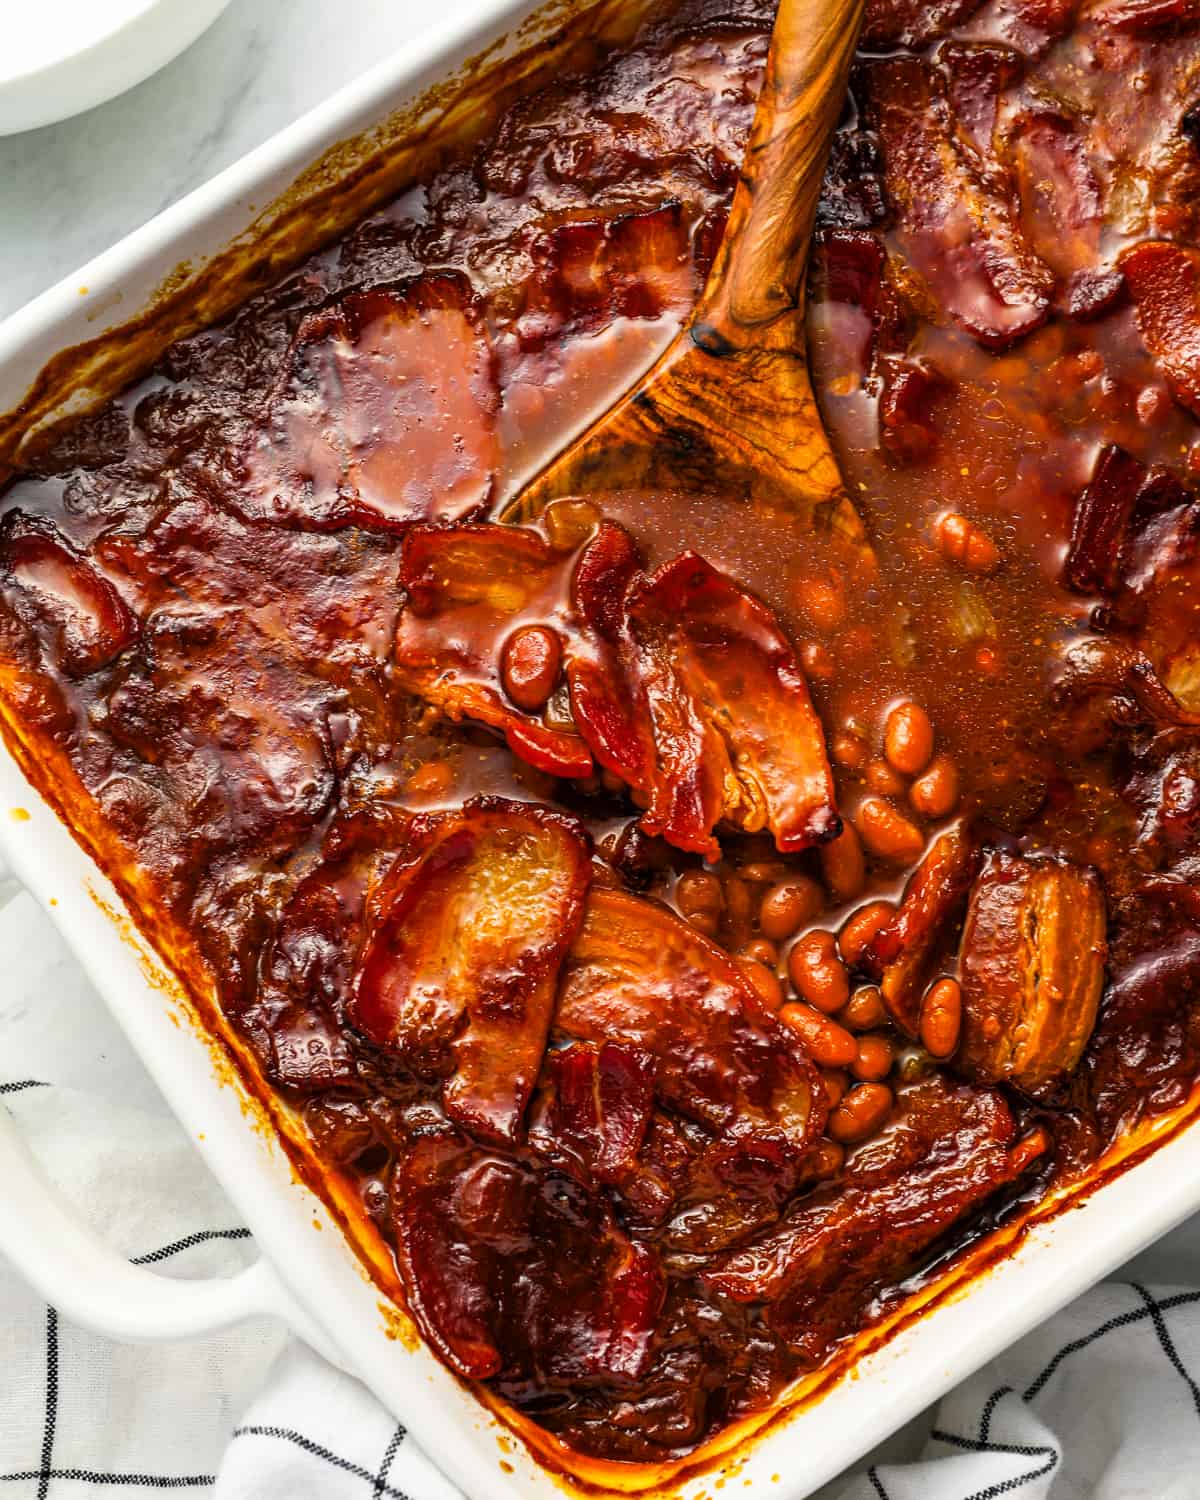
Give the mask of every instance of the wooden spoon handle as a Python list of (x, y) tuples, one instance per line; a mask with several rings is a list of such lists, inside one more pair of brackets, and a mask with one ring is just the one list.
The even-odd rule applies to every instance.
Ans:
[(844, 100), (848, 77), (866, 0), (780, 0), (758, 105), (726, 231), (690, 327), (695, 342), (714, 355), (756, 344), (763, 329), (781, 314), (801, 307), (811, 232), (830, 143)]

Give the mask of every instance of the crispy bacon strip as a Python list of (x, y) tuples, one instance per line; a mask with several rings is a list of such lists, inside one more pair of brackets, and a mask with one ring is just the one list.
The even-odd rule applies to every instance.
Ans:
[[(674, 800), (690, 780), (695, 806), (704, 808), (702, 826), (694, 830), (700, 840), (720, 815), (750, 832), (769, 828), (780, 851), (796, 851), (836, 836), (842, 826), (834, 806), (834, 788), (822, 732), (792, 648), (770, 610), (691, 551), (670, 562), (630, 592), (629, 617), (658, 747), (658, 786), (646, 827), (654, 832), (663, 789)], [(660, 825), (663, 832), (676, 826), (674, 806)], [(684, 824), (693, 809), (679, 809)]]
[[(410, 600), (398, 623), (395, 647), (396, 681), (454, 718), (470, 717), (501, 730), (517, 755), (559, 776), (587, 776), (595, 762), (621, 776), (644, 809), (643, 828), (678, 847), (715, 857), (720, 850), (711, 830), (723, 818), (749, 831), (769, 829), (781, 851), (799, 850), (837, 835), (840, 827), (822, 729), (792, 648), (773, 614), (738, 584), (691, 552), (646, 575), (627, 532), (604, 522), (577, 553), (558, 553), (536, 532), (494, 525), (413, 528), (404, 541), (401, 579)], [(504, 691), (503, 644), (519, 625), (551, 629), (561, 644), (570, 709), (558, 696), (538, 715), (519, 708)]]
[(1003, 854), (992, 855), (973, 891), (962, 943), (963, 1036), (956, 1064), (972, 1079), (989, 1082), (1009, 1081), (1031, 1095), (1043, 1095), (1075, 1069), (1095, 1023), (1107, 956), (1105, 897), (1098, 875), (1092, 870), (1050, 861), (1033, 861)]
[(956, 135), (940, 74), (928, 63), (912, 57), (888, 59), (869, 69), (871, 99), (885, 155), (888, 191), (898, 210), (897, 242), (913, 268), (929, 286), (938, 304), (985, 346), (1000, 349), (1039, 325), (1047, 314), (1054, 285), (1053, 271), (1031, 250), (1007, 198), (985, 174)]
[(657, 1061), (656, 1093), (673, 1108), (728, 1140), (740, 1153), (793, 1156), (810, 1145), (820, 1124), (813, 1067), (796, 1038), (768, 1011), (729, 955), (667, 910), (626, 892), (598, 889), (589, 896), (586, 915), (565, 967), (554, 1022), (554, 1031), (565, 1038), (596, 1043), (611, 1039), (642, 1050)]
[(442, 1100), (450, 1117), (483, 1139), (511, 1143), (518, 1139), (524, 1111), (542, 1063), (561, 963), (579, 926), (591, 871), (587, 838), (573, 818), (542, 808), (481, 796), (451, 815), (430, 818), (416, 836), (423, 848), (388, 877), (376, 903), (377, 912), (353, 986), (350, 1019), (373, 1042), (396, 1053), (405, 1067), (420, 1075), (445, 1078)]
[(483, 507), (490, 494), (500, 452), (494, 424), (499, 401), (491, 351), (466, 281), (457, 275), (425, 275), (406, 287), (352, 293), (301, 320), (270, 404), (266, 428), (246, 457), (246, 485), (222, 499), (248, 517), (322, 529), (352, 525), (397, 529), (417, 520), (460, 520)]
[(1044, 1130), (1014, 1143), (1016, 1128), (1009, 1106), (998, 1092), (957, 1085), (935, 1077), (900, 1092), (901, 1118), (874, 1141), (857, 1152), (837, 1184), (821, 1188), (801, 1202), (780, 1225), (756, 1241), (721, 1258), (702, 1278), (712, 1291), (743, 1303), (767, 1302), (767, 1323), (811, 1360), (818, 1361), (838, 1338), (853, 1330), (880, 1285), (894, 1284), (917, 1266), (923, 1253), (956, 1222), (1026, 1170), (1049, 1145)]
[(930, 976), (941, 944), (948, 946), (952, 939), (952, 925), (962, 912), (978, 862), (978, 852), (966, 828), (960, 822), (937, 838), (908, 882), (896, 915), (874, 938), (865, 957), (879, 975), (881, 992), (893, 1021), (908, 1037), (917, 1038), (923, 987)]
[(498, 1374), (505, 1359), (511, 1368), (550, 1387), (590, 1382), (622, 1383), (638, 1380), (650, 1360), (652, 1336), (665, 1298), (665, 1282), (654, 1252), (624, 1235), (602, 1199), (551, 1194), (528, 1167), (447, 1135), (418, 1139), (398, 1163), (392, 1201), (398, 1261), (411, 1309), (426, 1336), (458, 1374), (480, 1380)]
[(1138, 325), (1147, 348), (1159, 360), (1176, 400), (1200, 418), (1200, 251), (1167, 242), (1147, 241), (1131, 247), (1119, 259), (1134, 302)]
[(66, 673), (81, 677), (109, 664), (138, 637), (138, 620), (109, 580), (71, 546), (50, 520), (12, 511), (0, 527), (0, 592), (25, 623), (46, 638)]
[(547, 1056), (542, 1079), (544, 1091), (539, 1117), (530, 1129), (530, 1142), (542, 1153), (557, 1160), (566, 1152), (571, 1163), (580, 1167), (588, 1180), (616, 1184), (634, 1168), (651, 1119), (654, 1103), (655, 1059), (637, 1047), (613, 1040), (592, 1044), (579, 1042), (556, 1050)]
[(1101, 191), (1085, 149), (1085, 140), (1068, 118), (1047, 110), (1030, 110), (1021, 115), (1012, 128), (1011, 140), (1021, 204), (1021, 222), (1026, 236), (1038, 255), (1064, 279), (1095, 266), (1100, 242), (1103, 214)]

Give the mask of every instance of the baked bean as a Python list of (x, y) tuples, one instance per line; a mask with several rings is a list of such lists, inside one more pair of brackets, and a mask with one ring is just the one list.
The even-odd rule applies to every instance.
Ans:
[(942, 515), (937, 523), (936, 530), (937, 543), (944, 556), (966, 568), (969, 572), (988, 573), (996, 567), (1000, 559), (998, 550), (988, 534), (966, 517), (958, 513), (951, 512)]
[(844, 1006), (849, 998), (849, 983), (846, 969), (838, 955), (834, 935), (826, 930), (817, 930), (806, 934), (794, 944), (788, 956), (788, 974), (795, 989), (802, 998), (826, 1014), (831, 1014)]
[(770, 1011), (777, 1011), (783, 1003), (784, 993), (781, 982), (774, 970), (753, 959), (743, 958), (740, 964), (742, 971), (753, 986), (764, 1004)]
[(743, 880), (755, 885), (773, 884), (785, 878), (788, 872), (786, 867), (781, 861), (759, 860), (750, 862), (739, 867), (738, 873)]
[(911, 777), (920, 774), (928, 764), (933, 752), (934, 736), (932, 724), (926, 711), (914, 702), (909, 701), (895, 706), (887, 716), (884, 734), (884, 751), (888, 764), (903, 776)]
[(860, 805), (855, 822), (862, 841), (873, 854), (891, 863), (905, 865), (913, 862), (919, 857), (924, 847), (924, 837), (920, 830), (889, 801), (878, 797), (870, 797)]
[(720, 926), (720, 918), (716, 913), (701, 911), (686, 914), (686, 920), (698, 931), (709, 938), (715, 938)]
[(797, 597), (800, 608), (815, 629), (822, 634), (832, 633), (843, 623), (846, 613), (845, 599), (840, 582), (831, 576), (802, 578), (797, 586)]
[(678, 878), (675, 888), (675, 901), (683, 915), (689, 918), (694, 914), (707, 912), (718, 918), (724, 908), (724, 895), (721, 883), (716, 875), (708, 871), (694, 869), (686, 871)]
[(897, 798), (903, 796), (907, 789), (907, 782), (884, 758), (876, 757), (871, 760), (866, 767), (863, 779), (868, 790), (879, 795)]
[(830, 747), (830, 752), (835, 763), (849, 770), (859, 770), (866, 764), (869, 753), (869, 747), (861, 737), (849, 731), (843, 731), (834, 737)]
[(823, 876), (830, 892), (838, 902), (849, 901), (861, 893), (866, 881), (865, 863), (861, 844), (857, 831), (850, 822), (846, 821), (838, 837), (821, 845), (819, 853)]
[(812, 1175), (819, 1180), (824, 1180), (836, 1175), (842, 1168), (845, 1155), (844, 1148), (834, 1141), (823, 1140), (813, 1148), (810, 1159)]
[(895, 1062), (895, 1053), (892, 1043), (884, 1036), (874, 1033), (859, 1038), (857, 1059), (850, 1066), (854, 1076), (861, 1081), (878, 1082), (886, 1078)]
[(562, 642), (557, 632), (546, 626), (532, 625), (518, 628), (504, 643), (501, 662), (503, 684), (507, 695), (517, 707), (531, 713), (541, 712), (557, 685), (562, 666)]
[(422, 765), (408, 778), (404, 789), (407, 795), (423, 799), (432, 799), (440, 797), (449, 792), (454, 780), (454, 774), (450, 765), (442, 761), (430, 761)]
[(821, 1081), (826, 1109), (831, 1110), (835, 1108), (845, 1094), (849, 1086), (849, 1078), (845, 1071), (838, 1069), (824, 1069), (821, 1073)]
[(751, 959), (772, 969), (777, 967), (779, 960), (779, 953), (775, 944), (764, 938), (755, 938), (743, 945), (739, 951), (741, 957)]
[(956, 764), (949, 755), (942, 753), (935, 757), (925, 772), (913, 782), (909, 790), (909, 800), (914, 809), (923, 817), (933, 819), (946, 816), (954, 810), (959, 800), (959, 777)]
[(764, 936), (773, 941), (780, 942), (790, 937), (802, 926), (815, 918), (824, 905), (824, 894), (816, 881), (800, 874), (781, 881), (769, 888), (762, 898), (758, 912), (759, 925)]
[(937, 1059), (947, 1059), (956, 1050), (959, 1039), (962, 1015), (962, 998), (960, 983), (952, 977), (942, 977), (933, 982), (924, 995), (921, 1006), (919, 1028), (921, 1042), (929, 1053)]
[(805, 641), (800, 649), (800, 660), (806, 677), (820, 681), (831, 681), (835, 675), (836, 670), (834, 660), (827, 648), (818, 641)]
[(879, 985), (865, 985), (856, 990), (838, 1016), (839, 1022), (856, 1031), (868, 1031), (883, 1025), (888, 1017)]
[(1164, 421), (1171, 410), (1172, 398), (1164, 387), (1146, 386), (1139, 392), (1136, 402), (1136, 412), (1139, 424), (1145, 427), (1154, 427)]
[(562, 499), (554, 502), (545, 509), (542, 519), (550, 543), (556, 550), (572, 550), (589, 536), (601, 519), (599, 509), (592, 503), (585, 500)]
[(858, 1050), (857, 1039), (831, 1018), (803, 1002), (788, 1002), (779, 1011), (780, 1018), (796, 1032), (816, 1063), (822, 1068), (846, 1068), (857, 1058)]
[(844, 961), (853, 968), (860, 963), (868, 946), (879, 932), (896, 915), (893, 903), (883, 900), (876, 900), (859, 907), (844, 923), (838, 935), (838, 947)]
[(893, 1107), (894, 1099), (892, 1092), (884, 1083), (865, 1082), (857, 1085), (849, 1091), (829, 1117), (827, 1131), (835, 1141), (847, 1145), (862, 1141), (877, 1131), (885, 1122)]

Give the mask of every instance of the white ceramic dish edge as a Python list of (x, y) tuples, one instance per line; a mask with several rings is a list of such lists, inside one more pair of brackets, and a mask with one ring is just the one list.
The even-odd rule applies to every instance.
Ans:
[[(90, 1238), (42, 1182), (6, 1116), (0, 1111), (0, 1173), (8, 1188), (0, 1229), (0, 1251), (70, 1317), (118, 1338), (178, 1337), (262, 1311), (285, 1317), (297, 1333), (361, 1378), (407, 1426), (428, 1455), (473, 1500), (548, 1500), (563, 1493), (558, 1481), (504, 1436), (504, 1430), (428, 1351), (397, 1343), (372, 1285), (321, 1202), (295, 1179), (281, 1146), (247, 1124), (240, 1092), (214, 1068), (211, 1051), (108, 913), (125, 910), (115, 892), (0, 746), (0, 864), (47, 909), (253, 1233), (264, 1262), (227, 1283), (168, 1283), (128, 1266)], [(736, 1454), (739, 1489), (783, 1500), (800, 1500), (1005, 1347), (1200, 1206), (1200, 1160), (1191, 1131), (1183, 1131), (1134, 1168), (1094, 1192), (1079, 1208), (1031, 1231), (1011, 1256), (896, 1335), (815, 1404), (788, 1417)], [(175, 263), (208, 256), (250, 225), (255, 205), (273, 200), (323, 149), (369, 127), (535, 11), (533, 0), (488, 0), (468, 27), (459, 25), (388, 61), (0, 325), (0, 410), (15, 403), (50, 355), (97, 333), (96, 318), (142, 306)], [(711, 1492), (711, 1474), (684, 1483), (684, 1498)]]

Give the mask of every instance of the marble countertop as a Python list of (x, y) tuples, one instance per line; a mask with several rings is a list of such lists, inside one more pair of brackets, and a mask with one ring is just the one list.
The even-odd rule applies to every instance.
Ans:
[(189, 192), (424, 30), (434, 18), (439, 27), (477, 7), (474, 0), (302, 0), (234, 0), (221, 17), (189, 50), (148, 81), (112, 102), (53, 126), (0, 139), (0, 319)]

